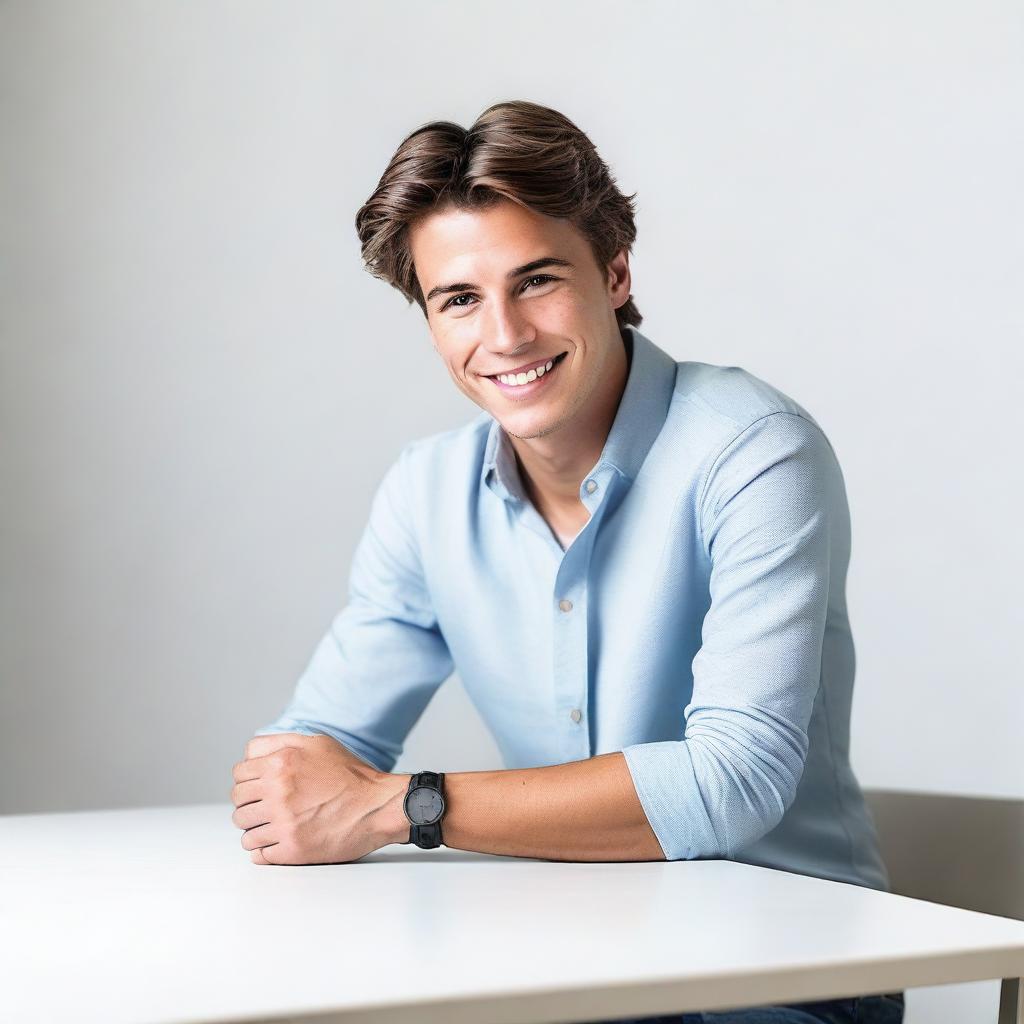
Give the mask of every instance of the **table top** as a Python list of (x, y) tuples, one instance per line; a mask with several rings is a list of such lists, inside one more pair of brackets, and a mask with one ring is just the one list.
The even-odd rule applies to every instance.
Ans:
[(254, 865), (225, 804), (0, 817), (0, 1015), (10, 1020), (149, 1024), (263, 1020), (467, 1024), (586, 1020), (843, 996), (1024, 974), (1024, 922), (961, 910), (852, 885), (723, 860), (571, 863), (392, 845), (349, 864), (296, 866)]

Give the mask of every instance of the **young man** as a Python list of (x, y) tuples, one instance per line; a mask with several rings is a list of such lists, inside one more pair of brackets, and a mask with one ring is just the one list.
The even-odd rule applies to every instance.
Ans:
[[(425, 125), (404, 140), (356, 221), (367, 267), (423, 309), (433, 344), (457, 387), (484, 411), (466, 426), (409, 443), (383, 477), (353, 560), (348, 602), (318, 646), (285, 712), (253, 738), (234, 772), (233, 821), (256, 864), (348, 862), (393, 842), (556, 860), (620, 861), (723, 857), (885, 889), (889, 886), (869, 814), (847, 756), (855, 655), (844, 600), (851, 530), (842, 473), (830, 443), (813, 417), (791, 398), (740, 368), (675, 360), (637, 329), (641, 318), (630, 292), (629, 253), (636, 235), (632, 198), (622, 195), (587, 137), (561, 113), (519, 101), (490, 107), (468, 131), (446, 121)], [(501, 749), (507, 771), (391, 774), (407, 735), (438, 687), (455, 669)]]

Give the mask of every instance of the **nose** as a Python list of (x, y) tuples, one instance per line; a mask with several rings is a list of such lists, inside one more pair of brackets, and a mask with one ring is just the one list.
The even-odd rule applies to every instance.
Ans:
[(483, 343), (487, 350), (498, 356), (515, 357), (528, 348), (536, 340), (537, 332), (535, 327), (516, 304), (504, 298), (491, 303), (489, 309), (489, 316), (484, 318), (482, 326), (485, 333)]

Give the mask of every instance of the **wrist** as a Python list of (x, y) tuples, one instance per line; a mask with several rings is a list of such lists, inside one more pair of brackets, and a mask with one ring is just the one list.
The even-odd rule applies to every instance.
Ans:
[(372, 825), (373, 829), (380, 838), (380, 845), (404, 843), (409, 842), (410, 824), (404, 809), (404, 803), (410, 781), (412, 777), (411, 773), (381, 773), (378, 782), (380, 789), (380, 802), (374, 814)]

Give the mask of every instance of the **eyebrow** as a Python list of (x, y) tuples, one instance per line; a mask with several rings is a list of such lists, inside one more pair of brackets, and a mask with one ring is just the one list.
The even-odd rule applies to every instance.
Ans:
[[(569, 261), (558, 257), (542, 257), (507, 272), (506, 278), (510, 280), (527, 273), (549, 266), (561, 266), (575, 270), (575, 265)], [(478, 289), (479, 286), (468, 282), (459, 282), (436, 286), (430, 290), (426, 298), (428, 304), (435, 296)]]

